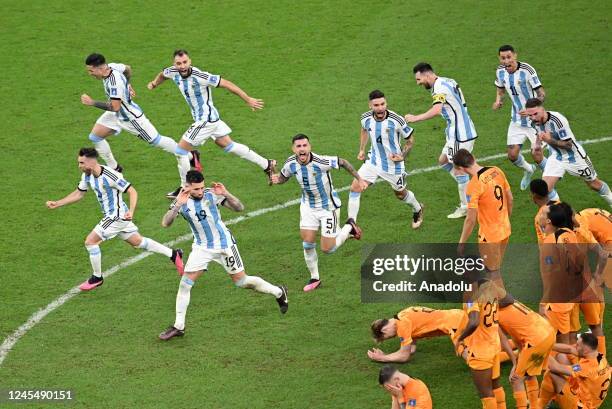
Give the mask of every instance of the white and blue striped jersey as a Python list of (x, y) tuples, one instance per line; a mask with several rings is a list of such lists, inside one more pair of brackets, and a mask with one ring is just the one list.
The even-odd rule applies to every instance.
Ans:
[(333, 210), (339, 208), (341, 204), (340, 198), (333, 185), (332, 179), (329, 171), (332, 169), (339, 169), (339, 158), (336, 156), (324, 156), (311, 153), (310, 161), (304, 165), (299, 162), (296, 155), (289, 157), (280, 172), (284, 177), (289, 178), (294, 175), (301, 187), (302, 191), (302, 196), (301, 200), (303, 204), (307, 204), (313, 209), (318, 209)]
[(124, 74), (126, 66), (124, 64), (116, 63), (109, 63), (108, 65), (111, 70), (109, 76), (103, 79), (103, 83), (106, 95), (109, 99), (120, 100), (121, 104), (120, 110), (116, 112), (118, 119), (124, 121), (130, 121), (140, 117), (144, 114), (142, 110), (137, 104), (131, 100), (130, 93), (128, 87), (128, 81)]
[(122, 174), (111, 169), (111, 168), (101, 165), (102, 170), (100, 174), (97, 178), (92, 174), (89, 175), (83, 174), (77, 188), (81, 191), (85, 192), (91, 189), (95, 192), (96, 196), (101, 208), (102, 213), (107, 217), (114, 218), (123, 218), (125, 214), (129, 210), (126, 204), (123, 200), (122, 193), (126, 191), (132, 185), (124, 179)]
[(215, 122), (220, 119), (219, 114), (213, 103), (212, 91), (211, 87), (218, 87), (220, 83), (221, 79), (220, 75), (215, 75), (201, 70), (195, 67), (192, 67), (187, 77), (182, 77), (177, 68), (173, 66), (163, 69), (163, 76), (175, 82), (190, 108), (192, 116), (195, 122), (205, 121), (208, 122)]
[(543, 125), (538, 125), (534, 123), (532, 125), (536, 130), (536, 132), (549, 132), (553, 139), (566, 141), (567, 140), (571, 140), (572, 144), (570, 149), (564, 149), (556, 147), (552, 145), (548, 145), (548, 147), (555, 156), (558, 161), (569, 163), (575, 163), (577, 158), (587, 159), (587, 153), (577, 140), (569, 126), (568, 120), (562, 114), (553, 111), (549, 111), (547, 120)]
[(441, 116), (446, 120), (447, 125), (445, 132), (447, 141), (460, 142), (465, 142), (477, 138), (477, 134), (473, 123), (469, 115), (466, 102), (462, 92), (456, 81), (452, 79), (443, 77), (437, 77), (431, 89), (433, 104), (442, 104)]
[(361, 115), (361, 127), (369, 134), (371, 148), (368, 154), (367, 162), (376, 167), (384, 172), (398, 175), (402, 175), (405, 171), (405, 166), (403, 161), (395, 162), (389, 159), (390, 154), (402, 154), (401, 139), (406, 140), (410, 138), (414, 130), (409, 126), (401, 116), (394, 112), (388, 110), (383, 120), (377, 120), (372, 110)]
[(518, 68), (513, 74), (508, 73), (504, 65), (499, 65), (496, 72), (495, 86), (505, 89), (512, 101), (511, 121), (525, 127), (531, 125), (528, 116), (521, 117), (518, 112), (525, 108), (525, 104), (528, 99), (538, 96), (535, 91), (542, 86), (542, 85), (534, 68), (528, 64), (523, 62), (518, 62)]
[[(220, 211), (218, 207), (225, 201), (225, 197), (215, 195), (211, 189), (205, 189), (203, 195), (202, 199), (198, 200), (191, 197), (188, 199), (187, 203), (182, 206), (179, 212), (188, 223), (192, 231), (194, 238), (194, 245), (202, 246), (208, 249), (225, 249), (235, 244), (232, 234), (222, 221)], [(176, 205), (174, 201), (169, 208), (173, 208)]]

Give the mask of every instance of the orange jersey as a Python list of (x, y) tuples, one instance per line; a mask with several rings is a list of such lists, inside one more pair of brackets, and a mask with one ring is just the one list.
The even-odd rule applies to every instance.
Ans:
[(516, 300), (514, 303), (498, 310), (497, 316), (499, 324), (504, 332), (511, 336), (514, 341), (520, 343), (523, 348), (527, 348), (538, 345), (546, 340), (554, 330), (547, 320), (543, 317)]
[[(579, 298), (583, 284), (583, 278), (582, 273), (584, 266), (585, 258), (584, 254), (578, 245), (578, 239), (575, 233), (571, 230), (563, 228), (545, 236), (544, 240), (540, 248), (540, 265), (543, 288), (542, 303), (571, 303)], [(571, 312), (572, 307), (567, 306)]]
[(452, 335), (457, 332), (463, 321), (466, 320), (465, 312), (459, 309), (443, 310), (437, 310), (424, 307), (415, 306), (404, 309), (396, 315), (397, 323), (397, 334), (400, 339), (400, 343), (402, 347), (410, 345), (414, 339), (443, 335)]
[(594, 409), (599, 408), (605, 398), (609, 386), (611, 381), (612, 370), (604, 356), (600, 354), (595, 358), (581, 358), (576, 364), (572, 365), (572, 374), (569, 378), (569, 382), (571, 390), (578, 398), (584, 409)]
[(498, 167), (483, 167), (477, 174), (471, 178), (466, 191), (466, 195), (469, 208), (478, 210), (479, 236), (479, 242), (497, 243), (509, 237), (511, 232), (510, 221), (508, 211), (508, 202), (507, 192), (511, 189), (503, 172)]
[(584, 242), (596, 242), (603, 245), (612, 243), (612, 215), (606, 210), (594, 208), (590, 208), (579, 211), (575, 215), (576, 219), (580, 225), (576, 230), (584, 234), (588, 238), (593, 238), (590, 240)]
[(469, 336), (465, 340), (465, 345), (467, 345), (470, 351), (475, 352), (480, 357), (496, 355), (501, 349), (501, 345), (499, 336), (498, 317), (498, 303), (496, 298), (491, 301), (476, 303), (469, 302), (464, 304), (464, 309), (468, 315), (474, 311), (479, 312), (479, 324), (476, 330)]
[(538, 244), (539, 244), (543, 243), (545, 234), (543, 230), (543, 226), (540, 224), (542, 215), (545, 209), (550, 205), (560, 203), (559, 201), (550, 201), (545, 205), (540, 207), (537, 212), (534, 218), (534, 223), (537, 240)]
[(407, 384), (403, 385), (402, 390), (403, 395), (400, 399), (400, 404), (405, 404), (405, 408), (426, 409), (432, 409), (433, 405), (430, 393), (425, 383), (420, 380), (412, 377)]

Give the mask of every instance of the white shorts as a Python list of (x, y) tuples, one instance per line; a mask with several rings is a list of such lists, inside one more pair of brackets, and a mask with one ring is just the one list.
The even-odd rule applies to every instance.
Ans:
[(549, 176), (562, 178), (566, 172), (573, 176), (579, 177), (586, 181), (592, 181), (596, 179), (597, 174), (588, 156), (582, 157), (579, 155), (575, 155), (576, 163), (571, 163), (560, 161), (556, 159), (556, 154), (552, 153), (548, 158), (542, 176), (545, 177)]
[(118, 119), (117, 115), (113, 112), (107, 111), (100, 116), (96, 122), (96, 124), (100, 124), (115, 131), (115, 134), (119, 134), (123, 130), (137, 136), (146, 142), (155, 144), (159, 139), (160, 136), (157, 130), (144, 114), (139, 118), (129, 121), (123, 121)]
[(135, 233), (138, 233), (138, 228), (132, 221), (124, 220), (117, 218), (104, 217), (95, 227), (93, 230), (97, 235), (105, 241), (113, 238), (118, 235), (122, 240), (126, 240)]
[(313, 230), (317, 231), (321, 228), (321, 236), (326, 237), (335, 237), (339, 229), (338, 225), (338, 221), (340, 214), (340, 207), (334, 210), (318, 209), (312, 209), (308, 204), (302, 203), (300, 207), (300, 229), (307, 230)]
[(202, 121), (193, 123), (182, 136), (181, 138), (193, 146), (198, 146), (202, 145), (210, 138), (215, 139), (229, 135), (231, 132), (231, 128), (223, 121), (220, 119), (214, 122), (210, 122)]
[(441, 154), (447, 156), (449, 162), (452, 163), (454, 155), (457, 151), (461, 149), (465, 149), (472, 153), (475, 141), (475, 138), (471, 140), (466, 142), (460, 142), (453, 140), (447, 141), (445, 145), (442, 150)]
[(358, 172), (362, 179), (363, 179), (370, 183), (374, 183), (380, 178), (388, 182), (395, 191), (401, 191), (406, 189), (406, 173), (402, 172), (399, 176), (394, 174), (385, 172), (381, 170), (375, 166), (369, 163), (365, 163), (359, 168)]
[(183, 271), (188, 273), (207, 270), (208, 265), (212, 260), (223, 266), (227, 273), (234, 274), (244, 271), (244, 267), (237, 245), (233, 244), (229, 247), (225, 249), (209, 249), (205, 247), (194, 244)]
[(507, 145), (520, 145), (524, 144), (527, 138), (530, 142), (532, 148), (536, 140), (536, 131), (531, 127), (525, 127), (518, 124), (514, 122), (510, 122), (508, 129), (507, 138)]

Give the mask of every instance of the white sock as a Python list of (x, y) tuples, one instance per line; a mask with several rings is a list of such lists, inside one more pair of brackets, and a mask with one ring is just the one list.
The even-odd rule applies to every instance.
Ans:
[(463, 208), (467, 208), (467, 200), (466, 193), (467, 187), (469, 180), (469, 175), (461, 174), (463, 175), (456, 175), (455, 178), (457, 180), (458, 186), (458, 190), (462, 209)]
[(271, 284), (264, 280), (260, 277), (256, 276), (250, 276), (246, 275), (241, 279), (234, 284), (241, 288), (246, 288), (253, 289), (258, 292), (272, 295), (276, 298), (278, 298), (282, 295), (282, 291), (280, 287)]
[(355, 221), (357, 220), (357, 216), (359, 211), (360, 203), (360, 197), (361, 193), (359, 192), (353, 192), (352, 190), (349, 194), (348, 209), (348, 217), (353, 219)]
[(318, 261), (318, 256), (316, 250), (316, 244), (308, 242), (303, 242), (304, 254), (305, 261), (308, 269), (311, 275), (311, 278), (314, 279), (319, 280)]
[(176, 141), (166, 136), (164, 136), (160, 135), (159, 141), (154, 145), (158, 147), (169, 153), (174, 154), (176, 149), (177, 145)]
[(195, 283), (184, 274), (180, 282), (176, 300), (176, 316), (175, 320), (174, 327), (180, 330), (184, 330), (185, 326), (185, 321), (187, 309), (190, 302), (190, 291), (194, 284)]
[(544, 170), (547, 162), (547, 158), (545, 157), (544, 156), (542, 160), (539, 164), (538, 162), (538, 166), (539, 166), (541, 170)]
[(101, 266), (101, 251), (99, 245), (85, 245), (88, 252), (93, 271), (93, 275), (97, 277), (102, 277)]
[(410, 205), (413, 209), (413, 213), (418, 213), (421, 209), (421, 205), (420, 205), (412, 191), (408, 190), (406, 195), (402, 202), (404, 202)]
[(156, 253), (161, 254), (169, 258), (172, 256), (172, 249), (161, 244), (152, 239), (146, 237), (142, 237), (142, 242), (138, 247), (145, 250)]
[(186, 175), (189, 171), (191, 167), (190, 165), (190, 161), (188, 157), (188, 155), (176, 155), (177, 160), (178, 164), (178, 169), (182, 187), (183, 186), (185, 186), (186, 182)]
[(608, 205), (612, 206), (612, 192), (608, 185), (604, 182), (602, 180), (602, 186), (598, 192), (601, 197), (606, 201)]
[(556, 189), (553, 188), (553, 190), (549, 192), (548, 199), (551, 201), (560, 201), (560, 198), (556, 190)]
[(236, 142), (233, 142), (224, 148), (224, 151), (234, 154), (242, 158), (252, 162), (256, 164), (260, 167), (265, 170), (268, 166), (268, 160), (264, 158), (252, 150), (247, 146)]
[(352, 226), (348, 224), (345, 224), (336, 236), (336, 244), (334, 250), (338, 249), (347, 239), (349, 236), (351, 229), (352, 231)]
[(527, 162), (524, 158), (524, 156), (520, 153), (515, 161), (512, 161), (513, 164), (518, 167), (523, 169), (528, 172), (532, 172), (533, 170), (532, 165)]
[(100, 142), (94, 142), (94, 147), (100, 156), (105, 162), (108, 166), (115, 170), (118, 164), (113, 155), (109, 143), (103, 138)]

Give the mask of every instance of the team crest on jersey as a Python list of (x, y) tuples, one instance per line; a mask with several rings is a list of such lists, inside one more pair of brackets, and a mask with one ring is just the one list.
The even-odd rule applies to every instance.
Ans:
[(467, 203), (470, 203), (471, 199), (471, 195), (466, 195), (466, 199)]
[(127, 183), (124, 179), (120, 179), (117, 181), (117, 185), (122, 188), (126, 186), (127, 184)]
[(550, 265), (554, 264), (553, 263), (553, 257), (551, 256), (546, 256), (545, 259), (545, 264)]
[(385, 131), (388, 136), (390, 134), (390, 130), (388, 127)]
[(416, 407), (417, 405), (417, 400), (415, 399), (410, 399), (408, 402), (408, 407)]
[(117, 89), (115, 88), (111, 88), (110, 91), (111, 95), (116, 96), (117, 94)]
[(581, 370), (581, 366), (578, 364), (572, 366), (572, 370), (575, 372), (579, 372)]

